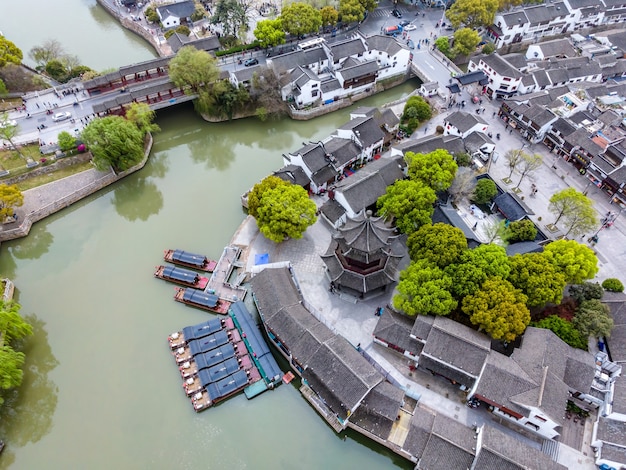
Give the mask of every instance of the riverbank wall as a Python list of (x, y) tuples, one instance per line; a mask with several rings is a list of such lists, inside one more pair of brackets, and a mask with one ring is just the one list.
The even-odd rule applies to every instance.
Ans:
[[(0, 225), (0, 242), (24, 237), (28, 235), (33, 224), (85, 198), (143, 168), (147, 162), (153, 145), (153, 136), (148, 133), (144, 147), (144, 156), (141, 162), (125, 171), (117, 174), (112, 170), (105, 172), (98, 172), (95, 168), (82, 173), (90, 173), (85, 184), (74, 185), (66, 184), (70, 179), (80, 175), (71, 176), (24, 192), (24, 205), (17, 209), (18, 222)], [(40, 192), (52, 192), (50, 202), (45, 204)], [(56, 186), (54, 191), (52, 185)]]

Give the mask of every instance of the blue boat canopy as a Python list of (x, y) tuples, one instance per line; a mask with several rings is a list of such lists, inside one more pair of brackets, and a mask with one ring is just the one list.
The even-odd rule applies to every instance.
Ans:
[(183, 295), (183, 299), (185, 302), (189, 302), (210, 308), (216, 307), (219, 301), (218, 295), (205, 293), (204, 291), (197, 289), (186, 289)]
[(247, 384), (249, 380), (245, 371), (241, 370), (223, 379), (218, 382), (209, 384), (206, 388), (210, 398), (213, 401), (226, 396), (236, 391)]
[(209, 368), (235, 356), (235, 350), (233, 344), (228, 343), (218, 348), (203, 354), (194, 357), (194, 360), (197, 366), (198, 370)]
[(217, 348), (227, 343), (229, 339), (228, 334), (224, 329), (213, 334), (200, 339), (193, 340), (188, 343), (188, 346), (192, 355), (194, 356), (205, 353), (212, 350)]
[(205, 322), (203, 322), (197, 325), (184, 327), (182, 331), (184, 337), (187, 342), (207, 336), (223, 329), (222, 319), (218, 318), (214, 318)]
[(173, 260), (192, 265), (203, 267), (208, 261), (205, 256), (191, 253), (181, 250), (174, 250), (172, 257)]
[(230, 375), (239, 370), (240, 366), (238, 359), (234, 357), (207, 369), (203, 369), (199, 371), (198, 376), (203, 387), (207, 387), (209, 384), (214, 383)]
[(166, 266), (163, 271), (163, 276), (167, 278), (190, 283), (196, 283), (199, 279), (199, 275), (195, 272), (177, 267)]

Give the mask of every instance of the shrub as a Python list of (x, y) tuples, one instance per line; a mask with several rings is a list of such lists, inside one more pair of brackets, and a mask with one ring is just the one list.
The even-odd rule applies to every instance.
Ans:
[(530, 241), (534, 240), (537, 235), (537, 230), (534, 224), (531, 220), (525, 219), (523, 220), (515, 221), (510, 223), (508, 229), (508, 241), (511, 243), (522, 241)]
[(436, 133), (440, 135), (444, 133), (444, 129), (443, 126), (439, 125), (436, 128)]
[(150, 6), (145, 9), (144, 14), (146, 18), (149, 22), (156, 23), (160, 21), (159, 17), (154, 7)]
[(555, 315), (552, 315), (537, 322), (531, 323), (531, 326), (548, 329), (555, 333), (558, 337), (570, 346), (584, 350), (588, 349), (587, 341), (575, 327), (568, 321)]
[(612, 292), (623, 292), (624, 288), (623, 284), (619, 279), (615, 278), (608, 278), (602, 282), (602, 287), (606, 290)]
[(569, 295), (579, 304), (585, 301), (595, 299), (601, 299), (604, 292), (602, 288), (599, 283), (583, 282), (585, 283), (573, 285), (569, 287)]
[(490, 201), (497, 193), (497, 188), (495, 184), (492, 180), (487, 178), (484, 178), (479, 180), (474, 191), (474, 194), (472, 198), (473, 201), (479, 204), (484, 204)]
[(486, 44), (485, 44), (482, 49), (482, 53), (488, 55), (493, 53), (496, 49), (495, 44), (490, 42)]
[(467, 167), (471, 166), (471, 157), (468, 153), (464, 152), (461, 152), (454, 154), (454, 157), (458, 166), (461, 167)]

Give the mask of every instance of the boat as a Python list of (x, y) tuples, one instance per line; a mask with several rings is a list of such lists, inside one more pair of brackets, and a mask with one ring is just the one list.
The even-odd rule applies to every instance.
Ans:
[(228, 312), (231, 305), (231, 302), (221, 299), (216, 295), (212, 293), (208, 293), (198, 289), (186, 288), (178, 288), (174, 297), (176, 301), (181, 302), (187, 305), (206, 310), (215, 313), (226, 315)]
[(161, 265), (157, 267), (154, 276), (161, 279), (182, 285), (202, 289), (206, 287), (209, 281), (208, 277), (202, 277), (196, 272), (181, 268)]
[[(233, 357), (225, 361), (210, 368), (201, 370), (194, 376), (186, 379), (183, 384), (183, 387), (188, 395), (191, 395), (199, 391), (210, 383), (218, 381), (239, 370), (242, 366), (242, 360), (234, 357)], [(250, 361), (246, 362), (250, 365)]]
[(170, 250), (165, 250), (164, 259), (167, 262), (207, 272), (213, 272), (217, 266), (217, 262), (213, 260), (209, 260), (206, 256), (195, 254), (181, 250), (175, 249), (168, 249)]
[(237, 355), (237, 352), (234, 345), (229, 343), (205, 353), (200, 354), (182, 363), (179, 367), (182, 377), (186, 378), (196, 374), (200, 370), (211, 367)]
[(172, 349), (177, 349), (182, 347), (190, 341), (205, 337), (223, 329), (233, 329), (232, 321), (228, 318), (224, 319), (220, 318), (213, 318), (209, 320), (193, 326), (188, 326), (177, 332), (172, 333), (168, 338), (168, 341)]
[(177, 363), (179, 364), (188, 360), (200, 354), (203, 354), (226, 344), (230, 341), (231, 332), (229, 331), (221, 330), (213, 334), (200, 339), (189, 341), (187, 345), (179, 348), (174, 351), (174, 355)]
[(217, 382), (212, 383), (200, 391), (192, 395), (191, 400), (195, 411), (201, 411), (239, 392), (248, 385), (249, 379), (247, 371), (239, 370), (233, 374)]

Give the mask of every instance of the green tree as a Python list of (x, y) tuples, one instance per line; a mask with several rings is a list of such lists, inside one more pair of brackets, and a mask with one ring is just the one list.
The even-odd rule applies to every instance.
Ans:
[[(23, 372), (22, 368), (25, 360), (25, 355), (21, 352), (17, 352), (9, 346), (4, 346), (0, 347), (0, 389), (7, 390), (18, 387), (21, 385), (23, 377)], [(4, 403), (4, 398), (0, 395), (0, 404)]]
[(532, 154), (525, 154), (524, 152), (522, 160), (518, 168), (518, 172), (520, 173), (520, 178), (516, 187), (518, 189), (523, 179), (527, 176), (531, 174), (539, 168), (540, 168), (543, 162), (543, 158), (541, 154), (536, 153), (531, 155)]
[(338, 20), (339, 14), (337, 10), (332, 6), (324, 6), (320, 11), (322, 19), (322, 26), (331, 26), (336, 24)]
[(614, 324), (613, 320), (610, 315), (610, 311), (608, 307), (595, 298), (581, 303), (572, 321), (573, 326), (580, 332), (582, 336), (586, 338), (592, 335), (594, 338), (603, 337), (609, 337)]
[(261, 202), (262, 195), (269, 190), (279, 187), (285, 187), (289, 185), (289, 183), (282, 179), (276, 176), (270, 175), (254, 186), (248, 195), (248, 213), (256, 219), (258, 216), (258, 209)]
[(458, 167), (451, 154), (447, 150), (439, 149), (426, 154), (420, 153), (407, 152), (405, 156), (408, 166), (408, 171), (409, 177), (413, 180), (421, 181), (426, 185), (436, 191), (441, 191), (449, 188), (456, 174)]
[(0, 113), (0, 140), (3, 139), (9, 142), (12, 149), (22, 158), (26, 159), (18, 147), (12, 140), (19, 135), (19, 127), (15, 121), (10, 120), (8, 113)]
[(42, 45), (33, 47), (29, 52), (29, 55), (36, 64), (36, 69), (42, 69), (50, 61), (61, 58), (65, 53), (63, 47), (59, 41), (55, 39), (47, 39)]
[(529, 253), (524, 255), (517, 254), (509, 259), (511, 270), (508, 279), (516, 288), (521, 289), (524, 294), (528, 297), (528, 307), (542, 307), (548, 303), (552, 303), (556, 304), (560, 303), (565, 285), (565, 279), (562, 273), (559, 272), (542, 253)]
[(287, 109), (284, 101), (282, 100), (280, 82), (278, 77), (272, 68), (266, 67), (262, 67), (252, 75), (252, 85), (249, 92), (251, 100), (259, 107), (264, 108), (264, 112), (268, 116), (279, 116), (286, 113)]
[(463, 232), (459, 229), (450, 225), (441, 223), (437, 223), (433, 225), (429, 224), (423, 225), (409, 236), (407, 241), (407, 245), (411, 259), (415, 261), (421, 259), (425, 259), (435, 265), (442, 269), (451, 264), (457, 262), (462, 253), (467, 249), (467, 241)]
[(369, 12), (373, 12), (377, 7), (378, 5), (378, 1), (376, 0), (361, 0), (361, 2), (366, 10)]
[(277, 243), (284, 241), (286, 237), (293, 238), (301, 238), (305, 230), (317, 220), (315, 203), (309, 198), (305, 189), (297, 185), (289, 184), (286, 186), (282, 186), (267, 190), (262, 193), (258, 207), (256, 220), (260, 231), (267, 238)]
[(494, 244), (484, 244), (473, 249), (469, 249), (462, 252), (457, 263), (449, 265), (446, 270), (453, 280), (452, 291), (458, 299), (468, 295), (472, 294), (478, 290), (488, 278), (496, 278), (507, 279), (509, 275), (510, 271), (509, 259), (504, 248)]
[(436, 195), (433, 190), (419, 181), (407, 180), (400, 180), (387, 187), (386, 193), (379, 198), (377, 202), (378, 211), (380, 215), (389, 219), (394, 218), (397, 228), (403, 233), (411, 233), (423, 225), (429, 223), (434, 209), (433, 205), (436, 200)]
[(66, 131), (63, 131), (58, 134), (57, 138), (60, 149), (65, 152), (74, 149), (76, 146), (76, 138)]
[(22, 206), (24, 201), (24, 198), (22, 193), (16, 185), (12, 185), (0, 184), (0, 221), (5, 219), (7, 217), (12, 216), (16, 208)]
[(469, 316), (472, 324), (478, 325), (480, 329), (484, 329), (492, 338), (508, 342), (512, 341), (518, 336), (523, 333), (530, 322), (530, 313), (526, 305), (527, 297), (509, 282), (498, 278), (493, 278), (485, 281), (481, 289), (472, 294), (465, 297), (462, 302), (462, 311)]
[(563, 228), (565, 231), (564, 238), (571, 234), (576, 237), (584, 234), (592, 230), (597, 226), (598, 222), (597, 214), (593, 207), (587, 206), (581, 206), (578, 211), (564, 214), (563, 224)]
[(64, 83), (68, 80), (69, 72), (64, 64), (58, 59), (54, 59), (45, 64), (44, 70), (46, 74), (55, 80), (59, 82)]
[(211, 24), (219, 24), (221, 25), (224, 36), (238, 36), (239, 31), (247, 29), (247, 19), (245, 6), (236, 0), (219, 0), (213, 10), (213, 15), (211, 19)]
[(259, 45), (264, 48), (273, 47), (285, 43), (285, 33), (283, 29), (282, 21), (279, 19), (266, 19), (258, 22), (254, 31), (255, 38), (259, 41)]
[(555, 267), (560, 272), (564, 275), (566, 283), (571, 284), (579, 284), (586, 280), (594, 277), (598, 271), (598, 260), (596, 254), (588, 247), (574, 240), (568, 240), (563, 239), (553, 242), (547, 245), (544, 250), (544, 254)]
[(459, 168), (451, 185), (448, 189), (448, 191), (452, 198), (452, 202), (456, 204), (465, 199), (470, 197), (474, 193), (476, 186), (476, 182), (475, 173), (473, 169), (469, 167), (462, 167)]
[(82, 138), (93, 155), (93, 162), (97, 169), (105, 171), (112, 167), (115, 172), (125, 171), (142, 160), (144, 152), (144, 142), (142, 133), (133, 122), (119, 116), (109, 116), (91, 121), (82, 132)]
[(127, 120), (135, 124), (144, 136), (149, 132), (158, 132), (160, 129), (158, 125), (153, 122), (156, 114), (146, 103), (141, 103), (133, 102), (127, 107), (125, 116)]
[(432, 110), (430, 106), (423, 97), (419, 96), (412, 96), (406, 101), (403, 111), (403, 116), (406, 116), (408, 118), (416, 118), (422, 122), (428, 120), (432, 117)]
[(183, 88), (190, 87), (193, 92), (198, 92), (201, 88), (210, 86), (219, 76), (219, 69), (214, 58), (208, 52), (194, 48), (193, 46), (185, 46), (180, 49), (176, 55), (169, 63), (169, 77), (176, 86)]
[(246, 88), (242, 85), (236, 87), (229, 81), (223, 80), (215, 83), (211, 89), (207, 91), (204, 90), (200, 91), (196, 106), (201, 113), (207, 113), (216, 116), (232, 119), (234, 113), (242, 109), (244, 104), (250, 100), (249, 94)]
[(453, 52), (457, 55), (462, 55), (467, 56), (474, 52), (482, 39), (478, 32), (469, 28), (461, 28), (454, 32), (454, 43)]
[(532, 221), (528, 219), (522, 219), (524, 220), (515, 221), (510, 223), (507, 229), (507, 235), (506, 235), (508, 243), (514, 243), (522, 241), (531, 241), (535, 239), (537, 235), (537, 229)]
[(505, 220), (488, 220), (483, 226), (483, 230), (484, 234), (487, 239), (488, 243), (496, 243), (500, 245), (504, 246), (508, 245), (508, 235), (509, 233), (506, 224)]
[(311, 5), (301, 2), (295, 2), (283, 7), (280, 17), (282, 21), (284, 30), (289, 33), (295, 36), (299, 36), (318, 31), (322, 24), (322, 17), (320, 11), (315, 9)]
[(1, 97), (7, 94), (8, 92), (6, 85), (2, 79), (0, 79), (0, 97)]
[[(32, 334), (32, 326), (19, 315), (20, 305), (14, 302), (8, 302), (0, 301), (0, 388), (6, 390), (20, 386), (22, 381), (23, 373), (22, 368), (24, 364), (25, 356), (23, 353), (15, 351), (12, 346), (14, 342)], [(0, 404), (4, 402), (0, 395)]]
[(492, 200), (497, 194), (497, 187), (494, 181), (489, 178), (482, 178), (478, 180), (471, 200), (479, 204), (484, 204)]
[(619, 279), (615, 278), (607, 278), (602, 282), (602, 286), (606, 291), (613, 292), (623, 292), (624, 288), (623, 284)]
[(441, 269), (429, 263), (425, 260), (419, 260), (412, 263), (400, 273), (400, 280), (397, 288), (398, 294), (394, 296), (393, 301), (394, 307), (404, 312), (410, 316), (434, 314), (435, 315), (447, 315), (456, 308), (457, 302), (450, 293), (452, 281)]
[(156, 11), (155, 7), (151, 6), (149, 6), (145, 8), (144, 14), (148, 22), (153, 23), (159, 23), (160, 19), (157, 12)]
[(600, 299), (604, 296), (604, 291), (602, 287), (599, 283), (585, 282), (579, 284), (571, 285), (568, 290), (569, 295), (579, 304), (587, 300), (596, 299)]
[(499, 5), (499, 0), (457, 0), (452, 5), (445, 13), (446, 16), (455, 29), (462, 24), (469, 28), (476, 29), (482, 26), (487, 26), (493, 24), (494, 18)]
[(551, 212), (556, 215), (556, 220), (552, 223), (557, 224), (562, 217), (576, 212), (583, 207), (592, 207), (594, 202), (586, 196), (575, 189), (570, 187), (560, 191), (552, 195), (548, 209)]
[(23, 54), (21, 50), (12, 42), (0, 34), (0, 68), (4, 67), (8, 63), (19, 65), (21, 64), (23, 58)]
[(582, 337), (580, 333), (572, 324), (572, 323), (556, 315), (551, 315), (537, 322), (532, 322), (530, 326), (552, 330), (551, 331), (567, 344), (573, 347), (587, 351), (588, 347), (586, 339)]
[(435, 40), (435, 45), (440, 52), (451, 59), (453, 56), (452, 50), (451, 50), (449, 38), (446, 36), (441, 36)]
[(360, 0), (339, 0), (339, 15), (341, 18), (341, 20), (344, 24), (363, 21), (366, 9)]
[(510, 172), (507, 178), (510, 181), (511, 177), (516, 169), (521, 163), (528, 154), (519, 149), (515, 150), (510, 150), (505, 153), (505, 160), (506, 164), (510, 171)]
[(2, 332), (2, 339), (3, 344), (10, 344), (17, 340), (20, 340), (27, 336), (32, 334), (32, 326), (21, 317), (19, 311), (20, 313), (21, 306), (17, 303), (12, 301), (6, 302), (0, 300), (0, 332)]

